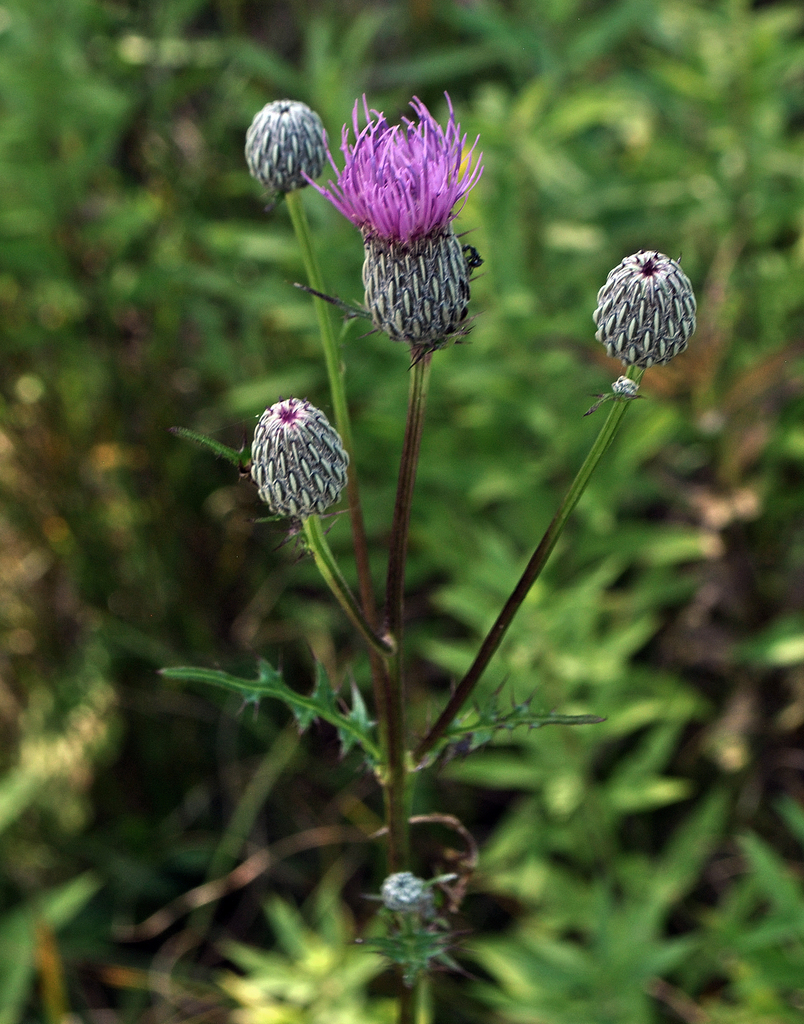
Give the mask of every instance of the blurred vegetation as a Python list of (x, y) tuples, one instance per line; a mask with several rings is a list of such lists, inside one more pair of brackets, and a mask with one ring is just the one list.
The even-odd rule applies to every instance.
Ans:
[[(333, 679), (367, 679), (362, 651), (307, 564), (273, 527), (256, 525), (256, 496), (221, 463), (167, 432), (181, 424), (239, 446), (268, 402), (296, 393), (329, 410), (315, 324), (287, 214), (281, 205), (270, 214), (241, 157), (245, 129), (265, 101), (291, 95), (316, 108), (335, 142), (357, 96), (397, 117), (416, 93), (441, 117), (448, 88), (468, 137), (480, 135), (486, 170), (457, 223), (486, 261), (473, 289), (471, 337), (436, 357), (411, 541), (410, 709), (422, 727), (434, 714), (521, 570), (598, 428), (581, 414), (620, 371), (593, 340), (592, 309), (608, 269), (639, 247), (680, 255), (699, 296), (699, 328), (687, 354), (646, 376), (643, 392), (483, 685), (552, 709), (606, 715), (602, 726), (523, 732), (421, 778), (416, 811), (457, 814), (482, 845), (480, 865), (457, 921), (467, 975), (439, 974), (432, 994), (438, 1023), (585, 1024), (776, 1024), (801, 1020), (804, 1003), (804, 15), (799, 4), (717, 0), (413, 0), (408, 4), (287, 0), (6, 0), (0, 7), (0, 307), (3, 365), (0, 407), (0, 1023), (80, 1021), (378, 1022), (392, 1020), (380, 962), (349, 942), (368, 933), (383, 860), (366, 837), (378, 826), (378, 794), (326, 725), (299, 740), (288, 714), (264, 706), (257, 715), (206, 690), (165, 682), (156, 669), (188, 662), (251, 672), (257, 654), (271, 658), (299, 690), (312, 687), (314, 655)], [(373, 557), (381, 573), (407, 388), (407, 352), (351, 324), (343, 342)], [(331, 292), (360, 301), (361, 238), (317, 194), (304, 194)], [(416, 835), (423, 875), (450, 868), (456, 836), (433, 826)], [(347, 525), (336, 519), (329, 538), (349, 569)]]

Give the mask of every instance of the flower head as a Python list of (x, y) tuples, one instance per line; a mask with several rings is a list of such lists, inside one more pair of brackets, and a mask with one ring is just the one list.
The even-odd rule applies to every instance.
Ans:
[(383, 881), (381, 888), (381, 898), (385, 907), (393, 911), (406, 913), (419, 912), (431, 913), (434, 907), (434, 900), (431, 888), (420, 878), (407, 871), (392, 874)]
[(609, 355), (619, 358), (623, 364), (644, 367), (663, 364), (685, 350), (696, 325), (696, 304), (691, 283), (676, 261), (658, 252), (641, 250), (625, 259), (610, 272), (597, 297), (598, 305), (592, 317), (598, 328), (596, 338), (605, 345)]
[(267, 187), (272, 194), (287, 192), (304, 187), (322, 172), (326, 150), (326, 137), (320, 117), (303, 102), (290, 100), (278, 100), (265, 105), (255, 116), (247, 132), (245, 154), (250, 174)]
[(447, 94), (450, 113), (446, 130), (438, 124), (421, 101), (415, 96), (410, 104), (419, 119), (418, 124), (404, 117), (402, 124), (390, 126), (382, 113), (369, 108), (364, 95), (363, 102), (367, 123), (361, 132), (358, 122), (358, 102), (354, 106), (352, 123), (356, 141), (350, 145), (348, 124), (343, 128), (341, 149), (345, 158), (345, 168), (339, 172), (330, 154), (330, 161), (337, 175), (337, 183), (329, 181), (327, 187), (314, 186), (366, 235), (378, 236), (388, 241), (408, 245), (428, 235), (445, 232), (456, 214), (454, 208), (467, 195), (482, 174), (482, 153), (472, 163), (477, 140), (465, 154), (466, 135), (462, 136)]
[(259, 490), (259, 495), (273, 513), (299, 520), (321, 513), (338, 500), (347, 478), (348, 455), (338, 434), (322, 412), (305, 400), (290, 398), (267, 408), (258, 422), (252, 445), (251, 477)]
[(402, 124), (390, 126), (381, 112), (370, 110), (364, 96), (363, 105), (368, 125), (359, 130), (357, 102), (353, 112), (354, 143), (349, 143), (349, 126), (344, 126), (341, 148), (346, 160), (344, 170), (339, 172), (330, 154), (330, 161), (337, 175), (337, 183), (329, 182), (327, 187), (315, 186), (336, 208), (362, 231), (365, 251), (363, 275), (366, 303), (376, 329), (385, 331), (393, 340), (409, 342), (415, 360), (467, 331), (465, 320), (470, 293), (469, 274), (479, 264), (475, 258), (470, 265), (452, 226), (457, 207), (482, 174), (482, 154), (473, 157), (477, 141), (467, 150), (447, 94), (450, 113), (446, 130), (439, 125), (418, 97), (410, 101), (419, 122), (404, 118)]

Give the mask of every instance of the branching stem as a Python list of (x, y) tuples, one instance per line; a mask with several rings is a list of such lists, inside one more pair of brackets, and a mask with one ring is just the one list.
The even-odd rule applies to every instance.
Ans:
[(409, 522), (423, 427), (432, 356), (428, 354), (416, 362), (411, 370), (408, 411), (399, 472), (397, 492), (392, 525), (386, 592), (385, 627), (397, 647), (396, 654), (389, 660), (386, 681), (386, 717), (385, 740), (387, 753), (385, 790), (388, 831), (388, 868), (390, 873), (406, 870), (409, 859), (408, 755), (407, 748), (406, 706), (401, 648), (404, 628), (404, 591)]
[(325, 537), (319, 516), (313, 515), (304, 520), (303, 531), (320, 573), (344, 611), (359, 631), (369, 646), (383, 656), (390, 656), (396, 648), (393, 642), (376, 635), (351, 592), (331, 551)]
[[(630, 402), (621, 398), (613, 402), (608, 416), (596, 440), (520, 579), (484, 640), (473, 663), (454, 691), (444, 710), (413, 753), (414, 764), (419, 764), (444, 734), (471, 694), (501, 642), (513, 619), (545, 565), (578, 501), (586, 488), (594, 470), (616, 435)], [(631, 366), (626, 376), (638, 383), (642, 377), (644, 370)]]

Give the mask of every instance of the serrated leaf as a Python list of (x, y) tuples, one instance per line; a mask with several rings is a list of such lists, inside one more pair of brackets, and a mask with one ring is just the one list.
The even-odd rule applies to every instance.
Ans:
[(224, 671), (197, 667), (178, 667), (162, 669), (160, 674), (171, 679), (208, 683), (240, 694), (246, 701), (257, 703), (264, 697), (281, 700), (292, 712), (302, 733), (317, 717), (328, 722), (337, 729), (344, 754), (356, 744), (361, 748), (373, 767), (381, 761), (381, 753), (372, 735), (373, 724), (369, 719), (363, 702), (355, 703), (353, 694), (353, 709), (346, 715), (337, 706), (336, 696), (322, 665), (317, 663), (315, 685), (309, 697), (296, 692), (287, 685), (278, 671), (266, 661), (259, 659), (257, 678), (252, 680), (234, 676)]
[(293, 709), (300, 731), (304, 732), (317, 717), (324, 718), (328, 715), (340, 715), (336, 705), (334, 690), (321, 663), (317, 662), (314, 688), (310, 696), (311, 704), (310, 708), (303, 708)]
[[(369, 717), (366, 705), (356, 684), (352, 682), (351, 690), (352, 698), (352, 708), (347, 718), (352, 722), (356, 729), (364, 734), (369, 733), (375, 724)], [(341, 733), (339, 729), (342, 746), (342, 751), (344, 755), (349, 751), (354, 744), (354, 739), (348, 734)]]
[(600, 724), (606, 719), (592, 714), (574, 715), (564, 715), (551, 712), (535, 712), (530, 709), (530, 700), (516, 705), (509, 711), (500, 711), (498, 704), (498, 696), (496, 693), (483, 708), (476, 708), (462, 719), (455, 722), (447, 731), (439, 749), (443, 750), (451, 746), (455, 747), (459, 753), (466, 754), (490, 742), (496, 733), (503, 730), (511, 731), (521, 725), (531, 729), (549, 725), (577, 725)]

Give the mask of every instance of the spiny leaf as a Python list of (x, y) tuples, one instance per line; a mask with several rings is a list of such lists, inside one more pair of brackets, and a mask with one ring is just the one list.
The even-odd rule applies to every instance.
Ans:
[(448, 933), (417, 925), (412, 923), (410, 929), (395, 932), (388, 936), (373, 937), (364, 941), (364, 945), (402, 967), (404, 981), (407, 987), (412, 987), (419, 975), (431, 969), (434, 963), (439, 963), (453, 970), (464, 973), (447, 951), (451, 944), (452, 936)]
[[(369, 718), (366, 706), (361, 694), (356, 684), (352, 682), (351, 690), (352, 694), (352, 709), (348, 716), (348, 720), (352, 722), (356, 729), (363, 733), (371, 732), (370, 731), (375, 723)], [(341, 734), (341, 739), (343, 746), (343, 754), (347, 753), (354, 741), (347, 735)]]
[[(357, 742), (365, 749), (364, 741), (360, 737), (371, 737), (374, 722), (369, 718), (365, 703), (356, 685), (352, 682), (352, 707), (348, 714), (338, 708), (335, 691), (329, 680), (322, 664), (316, 663), (316, 683), (311, 698), (316, 701), (319, 707), (326, 710), (331, 716), (328, 720), (336, 726), (341, 744), (342, 755), (347, 754)], [(306, 728), (298, 713), (296, 715), (300, 728)], [(322, 709), (318, 717), (326, 718)], [(348, 728), (342, 723), (349, 723)]]
[(327, 720), (327, 715), (336, 716), (340, 714), (336, 705), (334, 690), (321, 663), (317, 661), (314, 687), (310, 697), (310, 704), (309, 708), (301, 707), (293, 709), (300, 731), (304, 732), (318, 716)]
[(521, 725), (531, 729), (549, 725), (577, 725), (598, 724), (606, 720), (602, 717), (590, 714), (578, 715), (565, 715), (552, 712), (535, 712), (531, 710), (532, 697), (521, 704), (516, 704), (508, 711), (501, 711), (498, 704), (499, 692), (496, 692), (483, 708), (478, 707), (453, 723), (445, 734), (440, 751), (450, 750), (452, 754), (466, 754), (491, 741), (496, 733), (502, 730), (511, 731)]
[(249, 460), (243, 451), (237, 451), (211, 438), (185, 427), (170, 427), (170, 432), (178, 436), (185, 438), (211, 450), (218, 456), (225, 459), (239, 468), (243, 468)]
[(264, 697), (278, 699), (291, 709), (301, 732), (305, 731), (317, 717), (328, 722), (337, 729), (344, 754), (356, 744), (361, 748), (372, 766), (380, 763), (381, 753), (373, 737), (373, 723), (369, 720), (364, 703), (353, 687), (353, 708), (347, 715), (337, 707), (336, 696), (323, 667), (317, 663), (315, 685), (311, 694), (306, 696), (291, 689), (284, 681), (281, 674), (267, 662), (260, 658), (257, 678), (251, 680), (231, 675), (225, 671), (196, 667), (178, 667), (162, 669), (160, 674), (171, 679), (209, 683), (241, 694), (246, 701), (257, 703)]

